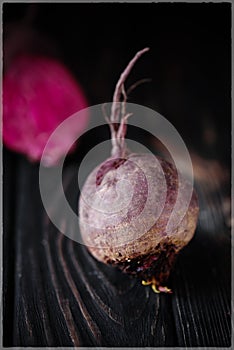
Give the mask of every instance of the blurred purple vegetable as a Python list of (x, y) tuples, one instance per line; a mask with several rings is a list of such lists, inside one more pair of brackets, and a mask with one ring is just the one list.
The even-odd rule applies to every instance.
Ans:
[[(86, 98), (82, 89), (63, 64), (53, 58), (28, 54), (23, 55), (21, 54), (13, 59), (3, 78), (3, 141), (6, 146), (13, 150), (25, 154), (31, 161), (39, 161), (49, 137), (56, 128), (63, 121), (74, 113), (88, 106)], [(78, 123), (71, 124), (71, 128), (66, 130), (63, 135), (52, 144), (48, 150), (47, 155), (46, 165), (51, 166), (56, 164), (61, 156), (63, 156), (67, 151), (70, 139), (74, 133), (78, 136), (84, 131), (88, 121), (88, 114), (85, 112), (80, 114)]]

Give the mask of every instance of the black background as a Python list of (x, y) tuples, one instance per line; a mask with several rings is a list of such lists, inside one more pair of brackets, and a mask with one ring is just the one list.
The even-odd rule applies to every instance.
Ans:
[[(230, 157), (231, 83), (231, 4), (225, 3), (206, 3), (200, 4), (178, 3), (98, 3), (90, 3), (48, 4), (36, 4), (36, 10), (32, 23), (32, 27), (42, 33), (47, 40), (51, 40), (52, 44), (44, 53), (55, 55), (65, 63), (82, 85), (91, 105), (111, 100), (115, 84), (122, 70), (137, 51), (147, 46), (151, 49), (137, 64), (127, 82), (129, 86), (137, 80), (145, 77), (153, 79), (151, 83), (144, 84), (136, 89), (129, 97), (129, 101), (144, 105), (156, 110), (172, 122), (188, 145), (194, 147), (205, 155), (211, 157), (215, 156), (228, 162)], [(22, 19), (29, 9), (29, 5), (23, 4), (4, 4), (3, 9), (4, 25), (14, 20)], [(203, 131), (207, 125), (214, 129), (217, 137), (215, 142), (210, 149), (204, 139)]]

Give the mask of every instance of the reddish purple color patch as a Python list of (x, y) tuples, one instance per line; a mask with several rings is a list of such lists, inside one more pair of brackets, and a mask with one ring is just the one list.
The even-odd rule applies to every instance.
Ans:
[[(25, 55), (16, 58), (6, 72), (3, 81), (3, 140), (5, 145), (13, 150), (27, 155), (31, 160), (36, 161), (40, 160), (42, 154), (45, 146), (51, 134), (61, 122), (76, 112), (88, 106), (85, 96), (81, 88), (62, 63), (50, 58)], [(64, 141), (62, 137), (51, 149), (51, 165), (57, 162), (59, 157), (66, 153), (69, 135), (65, 135)], [(88, 117), (84, 112), (75, 127), (75, 131), (79, 136), (87, 125)], [(74, 123), (71, 130), (74, 134)]]

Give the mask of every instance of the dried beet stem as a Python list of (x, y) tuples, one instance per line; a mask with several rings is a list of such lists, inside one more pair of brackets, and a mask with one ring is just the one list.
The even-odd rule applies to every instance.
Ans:
[[(131, 71), (133, 67), (137, 61), (145, 52), (149, 51), (149, 48), (145, 48), (137, 53), (134, 57), (129, 63), (121, 75), (118, 81), (114, 92), (110, 118), (106, 118), (110, 126), (112, 143), (112, 155), (114, 156), (118, 154), (122, 155), (124, 154), (125, 146), (124, 138), (126, 133), (126, 122), (130, 114), (126, 114), (126, 105), (127, 95), (125, 91), (124, 84)], [(119, 127), (116, 131), (115, 125), (121, 123)], [(123, 101), (121, 103), (121, 97), (123, 97)]]
[(144, 78), (142, 79), (141, 79), (137, 81), (129, 87), (126, 93), (126, 95), (129, 95), (134, 89), (135, 91), (135, 88), (142, 84), (147, 82), (151, 82), (153, 80), (149, 78)]

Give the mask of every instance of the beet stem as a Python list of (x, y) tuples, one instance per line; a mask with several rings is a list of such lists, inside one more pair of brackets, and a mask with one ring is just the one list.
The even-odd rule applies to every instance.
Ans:
[[(112, 155), (116, 155), (119, 151), (120, 153), (124, 153), (125, 144), (124, 139), (126, 132), (126, 122), (130, 114), (126, 115), (125, 104), (126, 106), (127, 95), (124, 88), (124, 84), (127, 78), (136, 62), (145, 52), (149, 51), (149, 48), (145, 48), (137, 53), (131, 61), (130, 61), (118, 80), (114, 93), (113, 97), (113, 101), (111, 111), (111, 115), (109, 119), (107, 119), (110, 126), (112, 142)], [(115, 130), (114, 126), (112, 126), (117, 123), (120, 123), (119, 129)], [(121, 104), (121, 96), (123, 96), (123, 101)], [(120, 112), (121, 114), (121, 121), (120, 118)]]
[(130, 93), (134, 90), (135, 90), (135, 88), (144, 83), (150, 82), (153, 80), (150, 78), (144, 78), (142, 79), (141, 79), (137, 81), (129, 87), (126, 93), (127, 96), (131, 94)]

